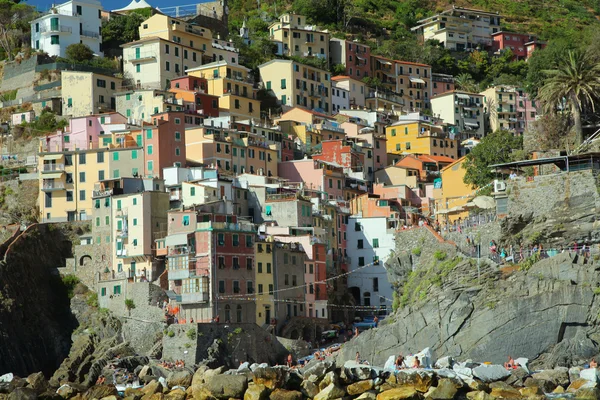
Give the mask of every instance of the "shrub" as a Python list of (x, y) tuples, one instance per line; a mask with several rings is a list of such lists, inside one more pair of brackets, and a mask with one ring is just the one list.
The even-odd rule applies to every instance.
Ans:
[(197, 333), (195, 329), (189, 329), (186, 333), (187, 337), (191, 340), (195, 340), (196, 338)]
[(84, 44), (78, 43), (67, 46), (66, 50), (66, 54), (69, 59), (75, 61), (87, 61), (91, 60), (94, 56), (94, 54), (90, 47)]
[(240, 327), (236, 328), (233, 332), (236, 334), (239, 334), (243, 332), (242, 328), (238, 328)]
[(593, 293), (596, 295), (600, 295), (600, 287), (597, 287), (593, 289)]
[(175, 333), (172, 331), (170, 330), (166, 332), (167, 336), (171, 338), (175, 336)]
[(125, 299), (125, 305), (130, 315), (131, 310), (136, 308), (134, 301), (131, 299)]
[(99, 303), (98, 302), (98, 296), (97, 292), (89, 292), (86, 298), (86, 302), (88, 306), (93, 307), (98, 307)]
[(80, 281), (79, 278), (74, 275), (70, 274), (69, 274), (62, 276), (62, 281), (67, 291), (67, 293), (70, 300), (72, 298), (74, 294), (74, 290), (76, 286)]
[(434, 258), (439, 261), (441, 261), (445, 260), (447, 256), (446, 252), (444, 252), (439, 250), (434, 253)]
[(397, 292), (395, 291), (394, 290), (392, 298), (393, 296), (392, 308), (394, 312), (397, 311), (400, 306), (400, 298)]
[(422, 251), (420, 247), (417, 247), (412, 249), (412, 254), (416, 256), (420, 256)]

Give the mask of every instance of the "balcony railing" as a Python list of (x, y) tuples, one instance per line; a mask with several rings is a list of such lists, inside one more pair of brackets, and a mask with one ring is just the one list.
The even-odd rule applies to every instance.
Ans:
[(91, 31), (86, 30), (82, 30), (81, 32), (80, 30), (80, 35), (85, 37), (96, 38), (96, 39), (99, 38), (99, 33)]
[(140, 53), (133, 52), (129, 52), (127, 57), (129, 62), (133, 63), (135, 62), (139, 62), (145, 60), (156, 59), (156, 53), (151, 51), (146, 51), (142, 52), (138, 52)]
[(60, 32), (66, 33), (70, 33), (72, 32), (72, 28), (67, 26), (57, 26), (51, 27), (43, 26), (41, 27), (40, 28), (40, 32), (43, 33), (62, 33)]
[(63, 164), (44, 164), (43, 167), (42, 172), (60, 172), (64, 171), (65, 167), (65, 165)]
[(195, 293), (182, 293), (181, 296), (181, 303), (185, 304), (188, 303), (208, 302), (208, 292), (199, 292)]
[(63, 182), (59, 182), (49, 181), (43, 180), (42, 190), (45, 191), (61, 190), (65, 189), (65, 185)]
[(201, 222), (197, 223), (197, 229), (202, 230), (222, 230), (241, 231), (252, 232), (257, 231), (253, 225), (249, 224), (230, 223), (224, 222), (215, 222), (209, 221), (207, 222)]

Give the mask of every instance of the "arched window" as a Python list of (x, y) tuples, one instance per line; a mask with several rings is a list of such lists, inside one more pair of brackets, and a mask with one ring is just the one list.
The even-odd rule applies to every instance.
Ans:
[(231, 309), (229, 305), (225, 305), (225, 322), (230, 322), (231, 318)]

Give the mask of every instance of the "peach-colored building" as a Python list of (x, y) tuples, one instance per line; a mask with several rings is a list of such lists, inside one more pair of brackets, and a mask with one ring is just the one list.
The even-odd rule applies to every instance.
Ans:
[(334, 164), (319, 160), (308, 159), (283, 162), (279, 163), (278, 168), (278, 175), (283, 178), (287, 179), (291, 182), (303, 183), (306, 189), (319, 192), (322, 197), (333, 199), (343, 199), (343, 191), (345, 184), (345, 174), (341, 165)]

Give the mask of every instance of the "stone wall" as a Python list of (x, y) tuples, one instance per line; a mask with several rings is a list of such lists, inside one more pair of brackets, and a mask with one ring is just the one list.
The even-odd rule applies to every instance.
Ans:
[[(496, 221), (472, 227), (463, 229), (461, 233), (455, 232), (442, 233), (445, 239), (453, 241), (463, 251), (469, 251), (469, 246), (466, 241), (467, 235), (472, 240), (477, 240), (481, 245), (481, 256), (487, 257), (490, 253), (490, 248), (489, 243), (493, 240), (499, 243), (502, 237), (501, 223)], [(515, 251), (519, 249), (516, 247)]]
[(111, 244), (104, 243), (100, 244), (94, 244), (84, 245), (76, 245), (74, 248), (74, 268), (71, 273), (75, 274), (80, 280), (92, 290), (96, 290), (97, 288), (99, 274), (104, 273), (107, 267), (110, 269), (111, 254), (112, 248)]
[(26, 60), (19, 62), (8, 62), (4, 64), (2, 79), (0, 85), (0, 92), (8, 91), (22, 88), (26, 86), (32, 86), (35, 79), (35, 69), (38, 63), (38, 58), (34, 56)]

